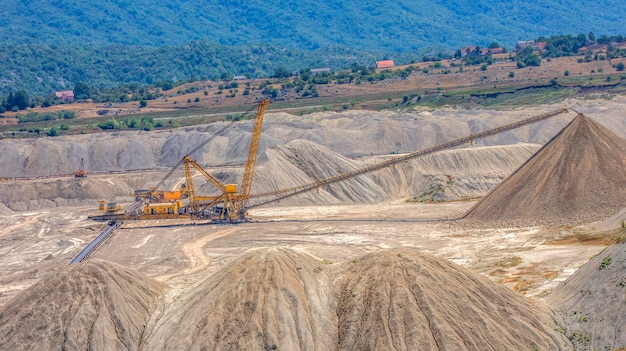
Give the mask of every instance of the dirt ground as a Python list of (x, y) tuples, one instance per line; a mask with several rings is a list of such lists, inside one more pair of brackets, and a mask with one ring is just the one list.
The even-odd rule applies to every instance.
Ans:
[[(472, 206), (475, 202), (457, 202), (436, 204), (396, 203), (357, 205), (258, 208), (251, 211), (252, 223), (236, 225), (218, 225), (180, 220), (146, 221), (128, 221), (91, 257), (105, 259), (133, 268), (170, 286), (176, 291), (181, 291), (245, 253), (262, 248), (285, 247), (306, 252), (328, 263), (348, 261), (363, 254), (389, 248), (412, 250), (442, 258), (480, 273), (499, 283), (528, 296), (540, 296), (573, 273), (585, 262), (605, 248), (605, 243), (595, 241), (582, 245), (576, 240), (554, 241), (581, 234), (577, 228), (549, 228), (535, 227), (513, 228), (474, 228), (454, 219)], [(98, 235), (104, 224), (87, 220), (86, 215), (95, 209), (84, 208), (61, 208), (37, 212), (10, 213), (0, 219), (0, 306), (42, 278), (67, 265), (78, 252)]]

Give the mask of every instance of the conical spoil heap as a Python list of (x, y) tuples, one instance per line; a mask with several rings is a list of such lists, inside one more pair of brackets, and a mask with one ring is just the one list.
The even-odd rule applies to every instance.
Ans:
[(626, 142), (602, 126), (580, 113), (576, 118), (530, 159), (466, 213), (465, 219), (475, 221), (504, 222), (508, 224), (578, 224), (592, 222), (606, 218), (626, 206)]

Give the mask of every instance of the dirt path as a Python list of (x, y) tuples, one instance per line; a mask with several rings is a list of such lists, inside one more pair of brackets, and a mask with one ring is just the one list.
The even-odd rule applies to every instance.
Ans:
[(174, 277), (182, 275), (188, 275), (199, 271), (207, 267), (210, 263), (210, 261), (203, 251), (203, 247), (208, 243), (216, 239), (227, 236), (235, 232), (235, 229), (226, 229), (205, 235), (204, 235), (193, 241), (185, 243), (182, 248), (182, 251), (187, 258), (189, 265), (183, 269), (176, 272), (164, 275), (158, 276), (155, 279), (159, 281), (164, 282)]
[(11, 219), (7, 222), (11, 221), (18, 220), (17, 218), (20, 217), (24, 218), (23, 221), (0, 229), (0, 238), (17, 230), (25, 226), (33, 223), (38, 220), (38, 219), (43, 214), (38, 214), (36, 215), (27, 215), (11, 216)]

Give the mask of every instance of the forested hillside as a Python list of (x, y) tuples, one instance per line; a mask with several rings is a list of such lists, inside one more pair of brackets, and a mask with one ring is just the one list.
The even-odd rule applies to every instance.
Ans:
[[(270, 77), (278, 68), (293, 69), (323, 67), (344, 68), (356, 63), (366, 64), (372, 66), (375, 60), (383, 56), (340, 47), (326, 48), (310, 51), (295, 49), (286, 50), (275, 45), (254, 45), (242, 47), (229, 47), (204, 41), (199, 41), (176, 46), (167, 46), (155, 48), (116, 45), (98, 48), (31, 44), (23, 45), (5, 45), (0, 52), (0, 95), (17, 90), (27, 90), (33, 95), (46, 95), (56, 90), (73, 89), (76, 83), (85, 82), (95, 86), (111, 87), (124, 83), (153, 84), (167, 82), (191, 81), (201, 79), (232, 79), (233, 75), (247, 75), (253, 77)], [(411, 59), (408, 54), (399, 55), (407, 60)]]
[(313, 1), (276, 0), (272, 2), (233, 0), (162, 1), (150, 0), (103, 0), (95, 2), (72, 0), (3, 0), (0, 7), (0, 96), (21, 90), (33, 95), (45, 96), (56, 90), (72, 89), (81, 82), (100, 87), (114, 87), (123, 84), (149, 84), (205, 79), (224, 79), (237, 75), (268, 77), (281, 68), (289, 71), (319, 67), (340, 69), (356, 65), (373, 66), (375, 60), (392, 59), (401, 64), (422, 60), (423, 56), (445, 52), (449, 55), (462, 46), (500, 44), (511, 49), (517, 40), (567, 33), (620, 34), (626, 10), (620, 0), (609, 0), (602, 2), (559, 0), (536, 2), (482, 0), (477, 2), (420, 0), (344, 2), (339, 0)]
[(621, 0), (590, 1), (586, 0), (503, 1), (491, 0), (468, 1), (456, 0), (409, 0), (348, 2), (341, 0), (307, 1), (277, 0), (269, 2), (260, 0), (198, 0), (194, 1), (118, 0), (81, 1), (77, 0), (3, 0), (0, 4), (0, 42), (16, 44), (24, 43), (71, 44), (113, 44), (158, 46), (167, 45), (179, 45), (195, 40), (206, 40), (225, 45), (260, 44), (271, 43), (290, 48), (314, 49), (329, 45), (342, 45), (369, 51), (414, 51), (424, 47), (440, 45), (451, 48), (474, 44), (485, 45), (493, 41), (512, 44), (517, 40), (566, 33), (619, 33), (623, 28), (626, 8)]

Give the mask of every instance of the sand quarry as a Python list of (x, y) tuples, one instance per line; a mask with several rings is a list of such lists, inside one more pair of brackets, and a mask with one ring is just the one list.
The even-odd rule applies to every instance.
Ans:
[[(626, 97), (563, 102), (585, 115), (570, 112), (536, 124), (480, 140), (471, 145), (432, 154), (250, 211), (251, 224), (223, 225), (181, 220), (127, 221), (88, 261), (72, 266), (67, 265), (107, 224), (87, 220), (101, 198), (130, 204), (132, 190), (156, 184), (169, 168), (191, 149), (221, 128), (222, 123), (168, 131), (110, 133), (24, 140), (0, 140), (0, 214), (0, 345), (6, 350), (605, 350), (626, 348), (624, 266), (626, 250), (607, 237), (619, 232), (626, 215)], [(505, 111), (443, 109), (396, 112), (353, 111), (295, 116), (283, 113), (266, 114), (253, 194), (307, 183), (360, 168), (403, 153), (418, 150), (504, 124), (557, 109), (559, 105)], [(244, 120), (193, 156), (225, 182), (239, 182), (252, 124)], [(83, 157), (89, 177), (37, 178), (76, 171)], [(179, 183), (183, 173), (175, 173), (168, 187)], [(213, 189), (206, 184), (200, 189), (209, 195)]]

